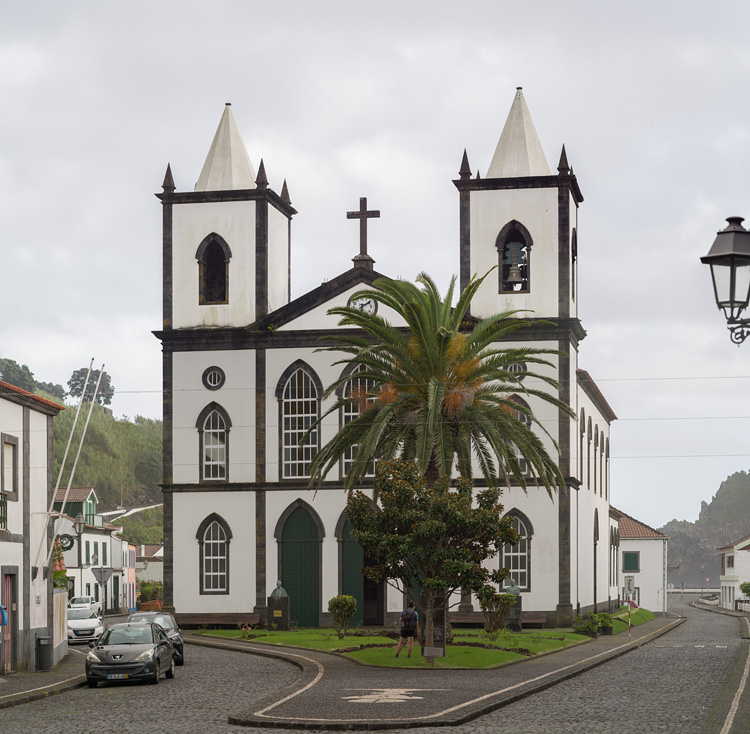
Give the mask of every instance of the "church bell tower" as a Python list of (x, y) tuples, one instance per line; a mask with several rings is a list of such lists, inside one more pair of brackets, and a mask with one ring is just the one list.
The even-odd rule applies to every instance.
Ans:
[(234, 327), (243, 327), (290, 302), (290, 256), (291, 218), (297, 211), (291, 206), (285, 180), (280, 195), (270, 189), (262, 159), (256, 175), (228, 102), (193, 192), (177, 192), (169, 165), (164, 181), (162, 194), (157, 194), (163, 205), (163, 329)]

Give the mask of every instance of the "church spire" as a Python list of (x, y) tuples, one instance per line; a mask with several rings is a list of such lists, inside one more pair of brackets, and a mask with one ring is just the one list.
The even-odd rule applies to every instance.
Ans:
[(558, 171), (560, 175), (567, 175), (573, 173), (568, 163), (566, 152), (564, 144), (563, 143), (560, 159), (558, 165)]
[(173, 193), (176, 187), (175, 186), (171, 169), (170, 164), (168, 163), (162, 187), (165, 193)]
[(487, 173), (487, 178), (503, 178), (533, 176), (551, 176), (549, 167), (522, 92), (522, 88), (518, 86), (515, 97)]
[(227, 103), (199, 178), (195, 186), (195, 191), (213, 191), (247, 189), (255, 188), (255, 174), (243, 141), (231, 110), (231, 104)]

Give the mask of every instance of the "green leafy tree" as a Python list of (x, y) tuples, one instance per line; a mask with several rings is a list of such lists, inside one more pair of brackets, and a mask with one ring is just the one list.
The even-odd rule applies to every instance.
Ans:
[(490, 640), (494, 641), (504, 628), (507, 618), (517, 599), (516, 594), (504, 593), (499, 593), (496, 587), (486, 583), (477, 593), (477, 598), (485, 620), (485, 632)]
[(444, 474), (434, 485), (428, 485), (418, 463), (398, 461), (379, 461), (376, 471), (375, 488), (378, 498), (376, 506), (361, 490), (349, 491), (346, 512), (352, 525), (354, 536), (371, 562), (363, 571), (374, 582), (385, 582), (404, 593), (418, 585), (423, 591), (417, 604), (423, 615), (426, 646), (433, 646), (434, 610), (446, 608), (449, 595), (458, 589), (481, 590), (489, 581), (499, 585), (505, 576), (505, 570), (489, 572), (484, 566), (484, 561), (497, 555), (503, 544), (519, 541), (511, 519), (502, 517), (499, 488), (488, 488), (472, 496), (471, 481), (460, 477), (454, 490)]
[(36, 387), (36, 382), (33, 374), (30, 370), (27, 365), (20, 365), (12, 359), (2, 358), (0, 361), (0, 378), (14, 386), (33, 393)]
[(36, 391), (45, 393), (51, 397), (61, 402), (64, 401), (66, 394), (65, 390), (62, 385), (49, 382), (42, 382), (36, 381)]
[(740, 583), (740, 589), (745, 598), (750, 599), (750, 582), (742, 582), (744, 583)]
[(328, 610), (334, 623), (339, 639), (343, 639), (347, 632), (348, 627), (357, 609), (357, 603), (355, 597), (348, 595), (339, 595), (330, 599), (328, 603)]
[[(371, 299), (393, 311), (408, 324), (406, 329), (396, 327), (377, 314), (351, 307), (332, 308), (328, 313), (340, 317), (339, 325), (358, 329), (331, 336), (332, 345), (323, 349), (348, 355), (337, 363), (357, 366), (359, 383), (372, 385), (364, 394), (345, 390), (321, 419), (353, 404), (360, 415), (345, 425), (315, 457), (311, 466), (312, 483), (322, 481), (348, 451), (354, 449), (353, 463), (345, 478), (346, 488), (352, 488), (370, 472), (373, 459), (401, 458), (415, 463), (431, 485), (442, 475), (450, 477), (455, 463), (461, 476), (472, 478), (472, 460), (476, 460), (489, 487), (496, 487), (501, 478), (507, 485), (513, 480), (526, 490), (528, 468), (532, 481), (550, 490), (564, 485), (563, 476), (540, 436), (530, 427), (533, 422), (554, 446), (554, 440), (519, 398), (533, 396), (569, 414), (571, 409), (544, 388), (558, 389), (558, 384), (550, 376), (529, 371), (528, 366), (554, 367), (547, 357), (560, 352), (524, 347), (504, 347), (497, 345), (533, 323), (517, 317), (517, 312), (507, 312), (478, 321), (467, 315), (471, 301), (484, 278), (473, 278), (452, 307), (455, 284), (454, 277), (444, 299), (428, 275), (421, 273), (415, 284), (387, 279), (377, 279), (372, 290), (358, 291), (352, 299)], [(347, 373), (325, 390), (327, 398), (352, 379)]]
[[(110, 375), (105, 371), (102, 376), (98, 392), (96, 398), (96, 402), (101, 405), (110, 405), (115, 392), (115, 388), (111, 383)], [(71, 377), (68, 381), (69, 394), (73, 397), (80, 397), (83, 393), (88, 368), (80, 368), (72, 373)], [(91, 402), (93, 397), (99, 375), (100, 370), (92, 370), (86, 389), (86, 393), (84, 397), (84, 402)]]

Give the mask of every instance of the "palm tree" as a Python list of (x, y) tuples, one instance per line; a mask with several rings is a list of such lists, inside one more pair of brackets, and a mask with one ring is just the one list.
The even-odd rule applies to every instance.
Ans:
[(572, 416), (569, 407), (544, 388), (559, 389), (555, 379), (528, 370), (528, 366), (555, 367), (548, 357), (561, 354), (553, 350), (497, 345), (531, 322), (510, 311), (478, 321), (467, 315), (471, 301), (486, 276), (472, 279), (452, 307), (456, 278), (452, 280), (444, 299), (428, 274), (420, 273), (416, 284), (383, 278), (374, 282), (373, 289), (358, 291), (351, 300), (369, 298), (392, 310), (406, 322), (407, 329), (394, 326), (381, 316), (351, 307), (330, 308), (328, 314), (340, 316), (339, 326), (357, 327), (361, 332), (334, 335), (325, 350), (347, 354), (335, 364), (347, 364), (357, 370), (354, 376), (359, 389), (351, 389), (353, 372), (346, 373), (326, 389), (325, 398), (338, 391), (340, 396), (318, 422), (342, 408), (355, 415), (314, 458), (311, 467), (312, 483), (320, 483), (345, 455), (348, 459), (344, 486), (350, 490), (372, 472), (373, 459), (401, 458), (415, 461), (430, 485), (442, 475), (451, 476), (455, 465), (460, 476), (471, 479), (475, 459), (488, 486), (496, 487), (501, 480), (509, 486), (513, 480), (525, 490), (529, 479), (550, 493), (565, 483), (556, 461), (532, 427), (533, 423), (554, 443), (554, 439), (538, 421), (520, 396), (533, 396)]

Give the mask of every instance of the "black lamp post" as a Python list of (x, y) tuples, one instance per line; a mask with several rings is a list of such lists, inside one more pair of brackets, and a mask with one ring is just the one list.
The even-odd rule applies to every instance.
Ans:
[(750, 297), (750, 232), (742, 226), (743, 217), (728, 217), (728, 227), (718, 233), (709, 253), (700, 259), (704, 263), (710, 265), (717, 306), (724, 312), (732, 341), (740, 345), (750, 333), (750, 318), (741, 318), (741, 314), (747, 308)]

